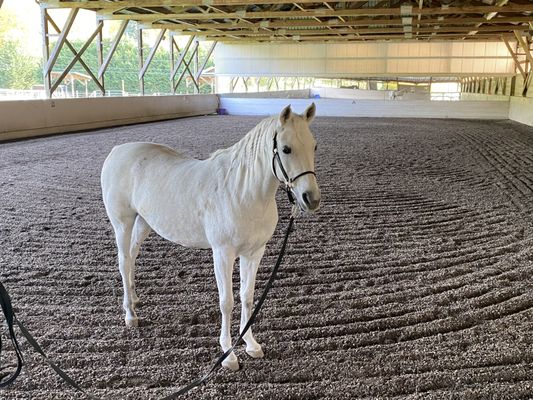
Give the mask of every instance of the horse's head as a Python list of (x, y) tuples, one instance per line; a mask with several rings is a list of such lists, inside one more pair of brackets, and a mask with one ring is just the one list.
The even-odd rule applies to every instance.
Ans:
[(276, 176), (290, 187), (300, 208), (305, 211), (315, 211), (319, 209), (321, 194), (314, 171), (314, 157), (316, 149), (316, 142), (309, 128), (309, 124), (313, 120), (316, 110), (314, 102), (305, 111), (302, 115), (296, 114), (291, 111), (290, 105), (284, 108), (279, 115), (274, 140), (274, 152), (273, 169)]

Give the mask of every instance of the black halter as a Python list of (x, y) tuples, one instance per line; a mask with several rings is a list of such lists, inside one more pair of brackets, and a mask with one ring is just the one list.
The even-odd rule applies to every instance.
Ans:
[[(290, 178), (286, 170), (283, 165), (279, 154), (277, 142), (277, 131), (275, 131), (273, 142), (273, 148), (272, 169), (275, 176), (282, 184), (283, 182), (285, 186), (284, 190), (286, 191), (289, 200), (291, 204), (295, 204), (295, 200), (293, 190), (293, 183), (299, 178), (310, 173), (316, 177), (315, 171), (306, 171), (299, 174), (292, 178)], [(278, 177), (276, 170), (276, 160), (278, 165), (283, 176), (283, 180)]]

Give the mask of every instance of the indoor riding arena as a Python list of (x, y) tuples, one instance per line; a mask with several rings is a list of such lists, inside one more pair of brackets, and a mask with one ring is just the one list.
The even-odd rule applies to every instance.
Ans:
[[(15, 382), (0, 389), (0, 399), (54, 399), (149, 400), (172, 399), (533, 399), (533, 4), (528, 1), (366, 1), (336, 2), (253, 0), (41, 0), (40, 7), (43, 53), (44, 99), (0, 101), (0, 281), (8, 291), (16, 317), (15, 332), (25, 362)], [(114, 232), (104, 206), (100, 177), (104, 161), (115, 146), (130, 142), (152, 142), (167, 145), (197, 159), (206, 160), (217, 150), (234, 145), (265, 118), (278, 115), (288, 105), (300, 115), (314, 102), (317, 116), (309, 125), (317, 144), (314, 169), (322, 197), (318, 212), (298, 213), (276, 278), (253, 325), (254, 336), (264, 350), (264, 358), (251, 358), (242, 342), (235, 347), (241, 369), (218, 368), (206, 382), (177, 397), (176, 391), (208, 373), (220, 356), (221, 312), (211, 250), (183, 247), (152, 233), (141, 246), (135, 269), (138, 328), (124, 324), (123, 289)], [(113, 96), (106, 92), (105, 72), (132, 26), (138, 39), (139, 95)], [(280, 219), (257, 272), (254, 303), (258, 302), (280, 253), (292, 209), (282, 184), (275, 195)], [(159, 95), (149, 94), (144, 82), (155, 54), (167, 47), (171, 92)], [(84, 98), (63, 97), (62, 82), (79, 66), (102, 93)], [(16, 372), (17, 359), (3, 313), (0, 317), (0, 382)], [(75, 49), (67, 38), (83, 12), (96, 21), (85, 46)], [(234, 306), (231, 333), (237, 339), (241, 312), (239, 263), (233, 271)], [(75, 61), (56, 72), (56, 59), (64, 51)], [(37, 352), (18, 325), (30, 331), (46, 357)], [(186, 80), (193, 94), (178, 94), (179, 82)], [(83, 51), (96, 42), (95, 58)], [(208, 59), (215, 67), (205, 73)], [(212, 93), (200, 90), (211, 83)], [(56, 373), (50, 361), (67, 376)]]

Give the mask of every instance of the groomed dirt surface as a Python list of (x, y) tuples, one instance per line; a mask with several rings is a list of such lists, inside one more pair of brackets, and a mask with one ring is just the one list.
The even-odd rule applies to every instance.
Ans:
[[(311, 125), (318, 140), (317, 172), (323, 192), (323, 207), (318, 214), (299, 219), (278, 279), (254, 329), (267, 354), (263, 360), (250, 359), (240, 347), (241, 371), (219, 371), (208, 385), (192, 390), (187, 399), (354, 399), (358, 398), (437, 399), (516, 399), (533, 397), (533, 128), (507, 121), (485, 121), (319, 118)], [(219, 315), (218, 299), (210, 252), (186, 249), (152, 235), (144, 245), (137, 266), (141, 327), (129, 330), (124, 325), (114, 238), (101, 201), (99, 174), (102, 163), (113, 146), (128, 141), (152, 141), (164, 143), (202, 159), (216, 149), (233, 144), (261, 119), (254, 117), (206, 116), (0, 144), (0, 278), (10, 291), (18, 316), (41, 344), (45, 351), (89, 392), (102, 399), (160, 399), (208, 370), (218, 354)], [(21, 339), (28, 366), (14, 386), (0, 392), (1, 399), (85, 399), (72, 390)], [(280, 224), (270, 243), (258, 275), (258, 290), (265, 284), (277, 255), (288, 212), (286, 200), (279, 192)], [(7, 351), (0, 361), (0, 374), (12, 369), (13, 352)], [(235, 312), (233, 329), (236, 334), (238, 316)], [(238, 267), (233, 281), (238, 289)]]

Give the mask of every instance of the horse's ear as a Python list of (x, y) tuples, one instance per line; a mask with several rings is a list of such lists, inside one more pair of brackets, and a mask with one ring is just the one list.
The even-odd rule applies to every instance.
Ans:
[(281, 112), (279, 116), (279, 120), (281, 125), (283, 125), (287, 122), (290, 117), (292, 112), (291, 110), (291, 106), (290, 104), (284, 108)]
[(309, 106), (308, 106), (304, 113), (304, 117), (307, 121), (309, 123), (313, 120), (316, 114), (316, 107), (314, 102)]

